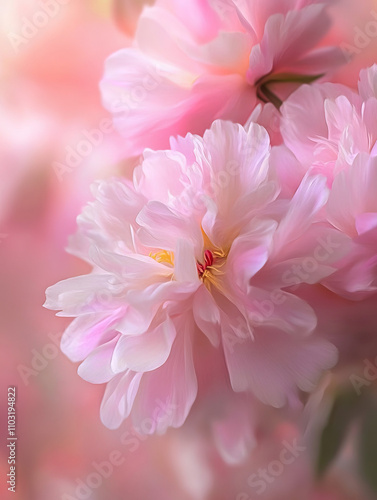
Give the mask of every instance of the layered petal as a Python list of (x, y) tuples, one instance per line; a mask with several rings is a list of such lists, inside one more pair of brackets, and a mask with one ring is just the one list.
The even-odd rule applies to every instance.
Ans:
[(166, 362), (158, 369), (152, 372), (144, 373), (139, 393), (134, 403), (133, 414), (133, 419), (136, 429), (140, 428), (143, 434), (162, 433), (169, 427), (180, 427), (185, 420), (197, 394), (197, 381), (194, 368), (190, 336), (190, 319), (183, 316), (176, 325), (176, 329), (180, 332), (173, 345), (171, 354)]
[(326, 341), (315, 338), (302, 340), (274, 330), (270, 329), (262, 331), (253, 339), (245, 339), (231, 346), (225, 342), (224, 349), (232, 386), (235, 391), (241, 391), (250, 390), (264, 403), (277, 407), (283, 406), (298, 389), (309, 392), (314, 388), (323, 370), (332, 368), (337, 359), (336, 347)]
[(111, 368), (115, 374), (128, 370), (136, 372), (146, 372), (154, 370), (164, 364), (169, 357), (172, 345), (176, 336), (176, 332), (174, 324), (169, 317), (155, 327), (150, 329), (143, 335), (122, 335), (116, 343), (111, 360)]

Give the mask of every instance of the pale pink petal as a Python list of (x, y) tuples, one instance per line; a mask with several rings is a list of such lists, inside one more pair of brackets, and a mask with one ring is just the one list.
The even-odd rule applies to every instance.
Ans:
[(302, 164), (285, 145), (274, 147), (271, 152), (270, 161), (271, 165), (273, 165), (277, 173), (278, 178), (280, 182), (279, 183), (282, 187), (280, 194), (281, 197), (287, 199), (291, 199), (298, 188), (306, 173), (306, 169)]
[(149, 150), (145, 150), (143, 156), (143, 161), (141, 165), (135, 169), (134, 176), (137, 189), (141, 193), (148, 198), (166, 204), (170, 201), (171, 197), (177, 197), (181, 194), (184, 187), (182, 180), (182, 172), (186, 163), (186, 157), (181, 153), (170, 151), (162, 151), (156, 152)]
[(306, 231), (302, 237), (285, 246), (280, 253), (275, 256), (275, 261), (271, 259), (261, 274), (256, 276), (253, 281), (253, 284), (258, 287), (267, 286), (271, 289), (278, 290), (292, 286), (296, 286), (302, 283), (307, 283), (314, 284), (319, 282), (336, 271), (339, 263), (347, 255), (352, 251), (352, 242), (350, 237), (342, 232), (322, 223), (314, 225)]
[[(160, 148), (168, 145), (169, 132), (165, 132), (166, 129), (170, 130), (180, 119), (179, 109), (183, 112), (188, 109), (189, 102), (185, 103), (189, 97), (189, 90), (174, 82), (173, 68), (166, 67), (156, 63), (132, 49), (125, 49), (114, 54), (106, 61), (105, 74), (100, 86), (105, 107), (114, 115), (114, 124), (129, 142), (129, 148), (137, 154), (142, 152), (146, 144), (151, 147), (156, 145)], [(140, 134), (148, 135), (150, 140), (146, 142), (141, 140)], [(165, 135), (165, 141), (161, 141), (161, 135)], [(180, 132), (179, 126), (176, 133)]]
[(139, 299), (146, 298), (146, 294), (142, 294), (140, 298), (138, 297), (138, 306), (131, 305), (127, 307), (127, 309), (117, 324), (116, 328), (118, 333), (119, 332), (125, 335), (139, 335), (144, 333), (149, 327), (158, 309), (159, 305), (151, 301), (144, 303)]
[(278, 14), (273, 15), (267, 20), (263, 37), (260, 45), (253, 47), (250, 56), (250, 68), (248, 72), (248, 79), (250, 83), (254, 84), (262, 77), (273, 71), (287, 72), (295, 70), (295, 62), (316, 45), (328, 30), (330, 25), (330, 20), (326, 12), (324, 3), (315, 5), (310, 5), (297, 11), (289, 11), (286, 15)]
[(176, 338), (173, 344), (171, 353), (167, 361), (158, 369), (144, 374), (138, 395), (134, 403), (132, 416), (135, 427), (145, 434), (155, 433), (164, 433), (168, 427), (180, 427), (184, 422), (197, 394), (197, 383), (192, 356), (192, 349), (190, 337), (190, 320), (183, 315), (176, 327), (180, 334)]
[(173, 11), (182, 22), (188, 27), (190, 31), (195, 37), (199, 41), (203, 43), (214, 38), (221, 26), (221, 21), (216, 11), (217, 4), (212, 5), (208, 0), (191, 0), (189, 10), (186, 5), (179, 0), (160, 0), (159, 4)]
[(238, 285), (243, 290), (247, 290), (250, 279), (264, 266), (267, 261), (272, 245), (272, 240), (277, 227), (276, 221), (272, 220), (265, 220), (261, 221), (255, 220), (252, 225), (252, 230), (242, 235), (235, 239), (230, 250), (227, 262), (227, 269), (232, 277), (232, 281)]
[(264, 290), (250, 285), (248, 292), (246, 305), (249, 318), (252, 324), (259, 326), (265, 325), (278, 328), (283, 331), (300, 336), (305, 336), (313, 332), (317, 324), (317, 317), (312, 307), (300, 298), (290, 293), (280, 290)]
[(297, 60), (294, 65), (296, 71), (300, 74), (321, 75), (336, 70), (341, 65), (345, 64), (347, 61), (346, 56), (341, 48), (337, 47), (323, 47), (312, 51), (308, 54), (305, 54), (302, 58)]
[(307, 176), (302, 182), (297, 190), (290, 203), (288, 211), (279, 226), (276, 232), (275, 239), (274, 252), (279, 252), (281, 248), (291, 241), (296, 239), (302, 235), (308, 228), (318, 214), (319, 210), (325, 205), (329, 195), (328, 189), (326, 187), (326, 178), (322, 176)]
[(226, 343), (224, 346), (225, 354), (233, 389), (238, 392), (248, 390), (252, 391), (262, 402), (277, 407), (284, 406), (292, 394), (296, 393), (297, 388), (307, 392), (312, 391), (315, 387), (323, 370), (331, 369), (337, 361), (337, 350), (333, 345), (321, 339), (315, 338), (301, 339), (293, 337), (278, 331), (264, 329), (255, 334), (255, 340), (248, 339), (234, 344), (231, 351)]
[(107, 384), (101, 405), (100, 413), (103, 424), (110, 429), (115, 429), (119, 427), (124, 419), (128, 417), (131, 411), (140, 383), (143, 374), (137, 374), (131, 371), (127, 371), (126, 373), (117, 375)]
[(75, 317), (87, 307), (88, 312), (96, 310), (105, 310), (109, 309), (109, 305), (104, 303), (96, 304), (101, 301), (95, 300), (103, 289), (107, 289), (110, 285), (112, 276), (109, 274), (89, 274), (84, 276), (80, 276), (61, 281), (50, 287), (46, 291), (46, 300), (44, 307), (54, 310), (59, 310), (63, 311), (57, 314), (61, 316)]
[[(270, 103), (266, 103), (265, 105), (259, 104), (255, 107), (248, 120), (245, 125), (245, 129), (248, 130), (249, 126), (254, 122), (264, 127), (267, 131), (270, 137), (271, 146), (281, 145), (283, 141), (280, 131), (280, 123), (281, 115), (279, 111), (274, 105)], [(270, 153), (273, 154), (273, 148)]]
[(255, 2), (247, 0), (231, 0), (237, 6), (244, 17), (253, 29), (258, 37), (258, 38), (262, 38), (265, 29), (265, 25), (268, 19), (275, 14), (282, 14), (286, 15), (289, 11), (301, 8), (308, 4), (312, 3), (312, 0), (270, 0), (263, 2)]
[[(203, 137), (203, 151), (202, 155), (197, 154), (197, 161), (205, 171), (208, 162), (213, 170), (211, 184), (207, 188), (209, 197), (215, 202), (208, 205), (208, 213), (203, 220), (203, 228), (215, 245), (222, 246), (226, 240), (232, 240), (246, 222), (253, 210), (257, 210), (275, 198), (278, 193), (278, 188), (269, 169), (268, 159), (270, 147), (268, 134), (264, 128), (254, 123), (250, 124), (247, 131), (242, 127), (228, 122), (216, 121)], [(220, 137), (227, 137), (221, 141)], [(272, 179), (270, 183), (265, 181)]]
[(365, 213), (373, 213), (377, 212), (377, 199), (374, 194), (374, 188), (377, 184), (377, 158), (364, 154), (360, 154), (356, 158), (351, 167), (346, 171), (340, 172), (335, 178), (332, 188), (328, 204), (328, 210), (329, 220), (338, 228), (352, 236), (356, 235), (355, 220), (356, 216)]
[(205, 334), (212, 344), (215, 347), (219, 345), (220, 339), (220, 311), (214, 299), (204, 285), (200, 286), (195, 294), (193, 302), (193, 315), (198, 328)]
[(338, 163), (345, 164), (351, 164), (359, 151), (369, 152), (370, 148), (370, 135), (367, 129), (367, 124), (363, 122), (362, 118), (358, 110), (350, 102), (345, 96), (340, 96), (333, 100), (325, 100), (325, 112), (328, 129), (329, 138), (333, 144), (337, 144), (339, 149), (338, 156)]
[(214, 68), (214, 73), (216, 73), (218, 68), (222, 68), (222, 72), (237, 73), (242, 74), (242, 69), (245, 73), (248, 67), (248, 63), (250, 48), (250, 37), (246, 34), (238, 32), (231, 32), (221, 31), (217, 37), (206, 44), (202, 45), (189, 46), (185, 47), (185, 52), (193, 59)]
[[(120, 255), (116, 253), (102, 252), (96, 247), (91, 247), (89, 252), (92, 264), (95, 264), (100, 269), (111, 272), (119, 279), (126, 279), (128, 284), (140, 288), (156, 283), (164, 282), (171, 278), (173, 269), (160, 263), (151, 257), (137, 254), (125, 255)], [(121, 283), (119, 283), (119, 294), (123, 288)]]
[(77, 221), (80, 232), (70, 239), (67, 251), (83, 259), (87, 259), (90, 247), (94, 244), (101, 247), (102, 249), (113, 250), (111, 243), (114, 239), (118, 242), (118, 246), (123, 245), (122, 252), (126, 249), (131, 252), (135, 251), (135, 244), (132, 226), (135, 226), (135, 218), (145, 202), (144, 196), (136, 192), (129, 181), (121, 179), (114, 179), (110, 181), (102, 181), (95, 183), (91, 187), (92, 193), (96, 197), (96, 201), (89, 204), (78, 217)]
[(119, 332), (125, 335), (139, 335), (147, 331), (154, 318), (161, 306), (164, 302), (173, 300), (180, 304), (180, 302), (190, 298), (195, 291), (198, 285), (197, 283), (180, 283), (171, 279), (168, 281), (150, 285), (143, 288), (130, 290), (127, 295), (123, 300), (127, 302), (127, 308), (118, 322), (116, 328)]
[(341, 296), (351, 300), (363, 300), (376, 293), (377, 289), (377, 259), (375, 251), (377, 240), (377, 235), (374, 231), (374, 243), (372, 248), (360, 246), (356, 246), (349, 258), (345, 261), (339, 271), (333, 275), (324, 282), (325, 286)]
[(146, 8), (140, 18), (135, 38), (136, 45), (140, 51), (148, 57), (168, 65), (175, 66), (195, 76), (200, 75), (201, 66), (195, 62), (195, 60), (188, 56), (185, 49), (187, 45), (191, 45), (195, 46), (195, 40), (192, 33), (185, 23), (178, 19), (176, 15), (165, 8), (157, 5), (151, 8)]
[(310, 164), (313, 156), (314, 142), (315, 138), (320, 137), (327, 137), (328, 132), (325, 115), (324, 106), (325, 98), (322, 91), (322, 87), (303, 85), (284, 102), (281, 108), (282, 117), (281, 128), (283, 138), (285, 143), (288, 147), (295, 155), (299, 161), (305, 164)]
[[(362, 110), (362, 120), (360, 120), (363, 125), (363, 130), (366, 137), (364, 144), (364, 149), (358, 145), (360, 141), (356, 142), (358, 148), (356, 152), (368, 152), (373, 156), (377, 156), (377, 126), (375, 118), (377, 113), (377, 98), (372, 97), (363, 103)], [(351, 133), (358, 133), (353, 128)]]
[(74, 320), (72, 322), (65, 331), (61, 341), (61, 348), (64, 354), (69, 357), (72, 361), (81, 361), (92, 352), (92, 350), (116, 336), (115, 327), (119, 317), (119, 310), (112, 313), (90, 313), (80, 316)]
[(145, 372), (154, 370), (164, 364), (169, 357), (172, 345), (176, 336), (176, 332), (174, 324), (170, 318), (167, 319), (154, 328), (141, 335), (121, 335), (115, 347), (111, 362), (111, 368), (115, 374), (128, 369), (137, 372)]
[[(210, 127), (214, 120), (218, 119), (227, 120), (242, 124), (246, 122), (256, 103), (256, 95), (255, 90), (246, 84), (244, 78), (238, 74), (220, 75), (210, 74), (199, 77), (193, 84), (191, 106), (190, 113), (182, 119), (186, 126), (185, 133), (189, 132), (201, 134)], [(181, 130), (176, 133), (182, 134)]]
[(99, 384), (109, 382), (114, 377), (115, 373), (111, 368), (111, 362), (114, 350), (115, 347), (118, 341), (118, 335), (110, 341), (99, 346), (92, 351), (78, 367), (78, 372), (79, 376), (90, 383)]
[(377, 98), (377, 64), (375, 64), (370, 67), (360, 71), (360, 79), (358, 87), (359, 93), (365, 101), (371, 97)]
[(147, 246), (154, 248), (161, 248), (167, 250), (174, 251), (178, 240), (188, 237), (194, 247), (196, 254), (199, 254), (202, 246), (202, 237), (200, 229), (193, 219), (181, 217), (182, 215), (175, 213), (165, 205), (159, 202), (150, 201), (139, 214), (137, 218), (137, 222), (141, 227), (138, 234), (142, 242)]
[(175, 279), (179, 282), (190, 282), (195, 283), (199, 285), (199, 281), (193, 244), (190, 241), (179, 239), (176, 246), (175, 252), (174, 269), (174, 273)]

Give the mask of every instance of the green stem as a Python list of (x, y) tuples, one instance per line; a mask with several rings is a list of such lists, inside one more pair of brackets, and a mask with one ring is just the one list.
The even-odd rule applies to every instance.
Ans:
[(324, 76), (323, 74), (315, 75), (303, 75), (291, 73), (282, 73), (274, 75), (270, 73), (271, 74), (266, 75), (256, 82), (257, 93), (257, 97), (265, 103), (270, 102), (279, 110), (283, 102), (273, 91), (269, 88), (270, 84), (281, 83), (290, 83), (309, 84), (315, 81)]

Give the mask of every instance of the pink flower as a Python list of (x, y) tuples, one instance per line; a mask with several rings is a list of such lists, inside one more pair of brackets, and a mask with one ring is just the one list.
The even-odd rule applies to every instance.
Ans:
[(363, 299), (377, 292), (377, 199), (376, 195), (377, 175), (377, 157), (363, 153), (359, 153), (352, 164), (337, 175), (334, 180), (328, 204), (328, 218), (333, 225), (351, 237), (355, 243), (354, 251), (344, 259), (339, 271), (326, 281), (327, 286), (339, 294), (352, 299)]
[(255, 107), (258, 98), (263, 102), (271, 101), (278, 107), (281, 102), (275, 91), (276, 83), (281, 88), (315, 80), (346, 60), (340, 49), (332, 47), (320, 47), (321, 41), (331, 25), (324, 3), (294, 0), (267, 0), (263, 2), (223, 0), (193, 0), (189, 6), (179, 0), (159, 0), (154, 6), (145, 8), (140, 18), (133, 48), (124, 49), (112, 55), (107, 61), (105, 73), (101, 86), (104, 104), (113, 113), (116, 126), (127, 140), (130, 154), (140, 154), (146, 146), (158, 149), (167, 147), (170, 135), (184, 135), (188, 132), (202, 134), (216, 118), (228, 119), (244, 124)]
[[(335, 347), (311, 334), (317, 325), (314, 311), (294, 293), (284, 290), (294, 284), (314, 284), (335, 271), (331, 264), (344, 255), (344, 237), (323, 220), (323, 209), (328, 197), (325, 177), (306, 175), (292, 199), (278, 198), (280, 188), (270, 156), (269, 134), (261, 126), (251, 123), (247, 129), (229, 122), (216, 121), (203, 137), (192, 135), (172, 140), (171, 150), (154, 152), (146, 149), (143, 162), (134, 172), (133, 182), (117, 179), (97, 184), (94, 188), (96, 200), (88, 206), (78, 220), (79, 230), (69, 249), (93, 266), (93, 273), (63, 281), (48, 289), (46, 307), (62, 311), (59, 315), (76, 317), (63, 336), (62, 349), (74, 361), (82, 361), (78, 373), (91, 383), (108, 383), (100, 411), (102, 420), (109, 428), (115, 428), (132, 413), (133, 423), (144, 432), (162, 432), (169, 426), (177, 427), (183, 424), (196, 397), (198, 382), (194, 365), (195, 352), (203, 341), (223, 350), (231, 387), (236, 392), (251, 391), (263, 402), (278, 407), (297, 398), (297, 388), (306, 391), (312, 390), (322, 370), (333, 366), (336, 356)], [(338, 248), (328, 258), (317, 262), (310, 273), (295, 275), (295, 270), (314, 254), (319, 241), (331, 238)]]
[(375, 118), (377, 111), (377, 100), (376, 83), (377, 65), (367, 70), (363, 70), (360, 75), (359, 94), (342, 85), (329, 83), (315, 84), (311, 86), (303, 85), (286, 100), (281, 108), (281, 131), (285, 145), (291, 150), (305, 169), (314, 168), (329, 178), (330, 184), (335, 174), (352, 164), (358, 153), (365, 152), (376, 156), (377, 126)]
[(307, 172), (326, 174), (331, 191), (327, 209), (329, 222), (353, 240), (354, 244), (352, 251), (339, 264), (340, 270), (324, 282), (332, 290), (348, 298), (355, 299), (363, 299), (377, 291), (377, 260), (375, 251), (377, 239), (377, 207), (375, 193), (377, 178), (377, 122), (377, 64), (361, 72), (358, 94), (343, 86), (330, 84), (316, 84), (312, 86), (303, 86), (290, 96), (282, 106), (281, 131), (285, 144), (304, 168), (301, 173), (297, 170), (295, 182)]

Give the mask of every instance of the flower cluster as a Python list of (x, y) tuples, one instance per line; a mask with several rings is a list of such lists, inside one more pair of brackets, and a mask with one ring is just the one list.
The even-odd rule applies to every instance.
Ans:
[[(245, 399), (232, 399), (236, 392), (274, 407), (299, 406), (301, 393), (313, 391), (323, 371), (335, 366), (338, 351), (319, 322), (311, 294), (329, 294), (361, 302), (377, 292), (377, 124), (377, 65), (360, 74), (359, 91), (325, 81), (329, 71), (346, 59), (340, 49), (323, 44), (331, 24), (326, 3), (315, 1), (192, 0), (189, 6), (180, 0), (157, 0), (154, 6), (145, 8), (140, 18), (133, 46), (110, 56), (101, 85), (105, 105), (114, 113), (114, 122), (127, 141), (130, 156), (143, 153), (131, 179), (121, 178), (104, 180), (92, 186), (94, 199), (78, 218), (78, 233), (70, 240), (69, 251), (91, 264), (92, 273), (63, 281), (47, 289), (47, 307), (74, 319), (61, 339), (63, 352), (74, 361), (80, 361), (79, 376), (92, 383), (107, 383), (100, 413), (105, 426), (116, 428), (130, 415), (136, 428), (148, 420), (148, 433), (164, 433), (168, 427), (179, 427), (185, 422), (196, 400), (200, 404), (202, 391), (219, 385), (225, 399), (237, 401), (246, 412)], [(206, 380), (212, 370), (214, 382)], [(232, 457), (243, 454), (233, 450)]]

